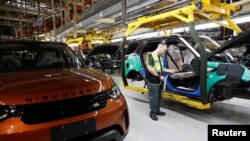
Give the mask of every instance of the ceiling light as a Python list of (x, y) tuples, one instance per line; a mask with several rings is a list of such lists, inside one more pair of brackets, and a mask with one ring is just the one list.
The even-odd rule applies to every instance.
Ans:
[(75, 47), (79, 45), (78, 43), (71, 43), (67, 46), (71, 47)]

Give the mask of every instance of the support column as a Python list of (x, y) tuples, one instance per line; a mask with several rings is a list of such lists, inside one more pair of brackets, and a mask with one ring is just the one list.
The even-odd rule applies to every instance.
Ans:
[(65, 0), (64, 3), (64, 24), (68, 24), (70, 20), (69, 9), (69, 0)]
[(85, 9), (85, 0), (82, 0), (82, 11), (86, 10)]
[(210, 102), (209, 98), (207, 94), (207, 62), (207, 57), (205, 49), (201, 41), (201, 40), (198, 35), (197, 31), (195, 30), (195, 26), (194, 22), (190, 22), (188, 23), (191, 36), (193, 40), (194, 40), (197, 47), (198, 51), (200, 55), (200, 56), (199, 60), (194, 61), (198, 66), (199, 64), (199, 71), (200, 83), (201, 99), (203, 104), (206, 104)]
[(9, 11), (6, 11), (8, 18), (8, 26), (11, 26), (10, 20), (10, 16)]
[[(124, 36), (123, 37), (120, 47), (121, 57), (121, 71), (122, 79), (125, 87), (126, 85), (127, 87), (128, 83), (125, 75), (125, 56), (124, 47), (126, 42), (126, 38), (128, 37)], [(122, 16), (123, 26), (126, 26), (127, 18), (127, 13), (126, 0), (122, 0)]]
[[(40, 15), (41, 17), (40, 12), (40, 0), (37, 2), (38, 12), (38, 20), (41, 20), (41, 18)], [(42, 33), (41, 32), (40, 26), (41, 27), (39, 24), (38, 29), (38, 34)], [(37, 30), (37, 29), (36, 28), (36, 30)]]
[[(12, 14), (12, 37), (10, 38), (14, 38), (15, 34), (15, 24), (14, 17)], [(11, 8), (12, 10), (11, 10), (13, 15), (13, 6), (12, 0), (11, 2), (10, 0), (11, 4)]]
[[(29, 19), (28, 18), (27, 9), (27, 5), (26, 1), (24, 1), (25, 5), (26, 16), (27, 22)], [(31, 36), (30, 35), (29, 31), (30, 31), (29, 23), (27, 23), (28, 25), (28, 32), (27, 30), (28, 34), (27, 37)]]
[(61, 15), (61, 27), (63, 28), (64, 23), (63, 22), (63, 13), (62, 0), (60, 0), (60, 5), (61, 13), (60, 11)]
[(15, 39), (18, 39), (18, 35), (17, 31), (18, 29), (18, 25), (16, 25), (14, 24), (15, 35)]
[(22, 19), (20, 12), (19, 15), (19, 22), (20, 36), (21, 41), (23, 38), (23, 27), (21, 19)]
[(78, 37), (77, 36), (76, 28), (77, 16), (77, 0), (74, 0), (74, 3), (73, 7), (74, 5), (74, 10), (73, 23), (73, 28), (74, 38)]
[(51, 9), (52, 13), (53, 25), (53, 41), (57, 41), (56, 27), (55, 14), (54, 1), (55, 0), (51, 0)]

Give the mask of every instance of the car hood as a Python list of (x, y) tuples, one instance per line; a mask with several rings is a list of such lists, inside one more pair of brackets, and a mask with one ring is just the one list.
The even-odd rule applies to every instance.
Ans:
[(247, 30), (246, 31), (241, 33), (237, 36), (224, 44), (220, 47), (209, 54), (208, 57), (209, 57), (216, 54), (220, 53), (228, 49), (233, 48), (238, 48), (242, 46), (246, 46), (249, 54), (250, 50), (250, 29), (249, 29)]
[(18, 104), (33, 103), (58, 100), (70, 98), (77, 97), (99, 92), (104, 91), (110, 88), (114, 85), (111, 77), (103, 73), (90, 68), (86, 68), (82, 69), (66, 69), (62, 70), (57, 69), (41, 70), (37, 70), (21, 72), (0, 73), (0, 105)]

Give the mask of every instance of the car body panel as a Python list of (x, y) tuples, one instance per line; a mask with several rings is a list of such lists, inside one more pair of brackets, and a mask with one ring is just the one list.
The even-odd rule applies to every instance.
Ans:
[[(54, 127), (68, 124), (88, 119), (95, 118), (97, 122), (96, 123), (96, 131), (100, 130), (114, 126), (120, 126), (122, 130), (126, 131), (127, 133), (128, 129), (125, 125), (124, 116), (124, 111), (126, 111), (127, 110), (125, 99), (124, 97), (120, 97), (119, 99), (115, 101), (109, 100), (106, 108), (98, 111), (90, 112), (90, 113), (74, 117), (61, 120), (44, 123), (32, 125), (21, 124), (19, 124), (23, 122), (18, 118), (11, 118), (2, 122), (3, 123), (0, 124), (5, 126), (0, 126), (0, 137), (1, 141), (17, 140), (34, 141), (34, 140), (39, 141), (49, 141), (51, 140), (50, 131), (52, 127)], [(110, 109), (108, 110), (105, 109)]]
[[(110, 76), (92, 68), (85, 66), (72, 50), (65, 43), (28, 41), (0, 41), (0, 132), (0, 141), (18, 140), (33, 141), (49, 141), (80, 138), (80, 137), (94, 139), (92, 134), (101, 139), (105, 138), (105, 133), (115, 130), (117, 135), (121, 139), (128, 133), (129, 121), (128, 108), (125, 98), (119, 90), (118, 86), (114, 82)], [(78, 132), (82, 130), (87, 132)]]
[[(21, 72), (1, 73), (0, 74), (1, 79), (0, 84), (1, 85), (0, 92), (0, 98), (2, 103), (9, 105), (13, 103), (17, 104), (34, 103), (39, 102), (52, 101), (57, 99), (61, 99), (70, 98), (81, 96), (85, 96), (92, 93), (96, 93), (104, 91), (108, 88), (112, 87), (114, 84), (109, 76), (107, 76), (101, 72), (95, 70), (90, 68), (86, 68), (81, 70), (73, 69), (68, 69), (60, 70), (62, 69), (39, 70)], [(65, 90), (62, 93), (63, 88)]]
[[(224, 75), (219, 75), (215, 72), (217, 71), (209, 72), (208, 70), (207, 77), (207, 92), (209, 93), (213, 87), (215, 85), (219, 82), (220, 82), (226, 78), (226, 74)], [(244, 69), (243, 75), (242, 76), (241, 81), (246, 82), (250, 82), (250, 70), (243, 66), (242, 66)], [(222, 64), (218, 62), (208, 62), (207, 66), (209, 67), (207, 68), (218, 68), (219, 64)], [(234, 64), (226, 63), (221, 63), (224, 64), (228, 64), (232, 65)]]
[(175, 87), (171, 84), (170, 79), (169, 80), (167, 76), (166, 80), (168, 81), (165, 83), (165, 85), (170, 91), (183, 94), (190, 96), (198, 97), (201, 96), (200, 87), (200, 86), (194, 90), (192, 91), (188, 91), (180, 89), (179, 89)]
[(131, 55), (127, 56), (127, 58), (125, 62), (125, 64), (129, 64), (130, 65), (126, 65), (125, 74), (126, 76), (130, 74), (127, 74), (132, 71), (140, 72), (142, 76), (146, 77), (145, 76), (145, 72), (143, 68), (143, 65), (142, 65), (140, 57), (138, 55), (134, 54), (135, 55)]

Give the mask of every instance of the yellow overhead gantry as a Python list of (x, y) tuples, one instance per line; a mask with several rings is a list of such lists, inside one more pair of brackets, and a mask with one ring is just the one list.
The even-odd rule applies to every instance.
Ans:
[[(198, 23), (196, 22), (206, 21), (210, 21), (220, 25), (229, 29), (231, 29), (238, 33), (242, 31), (241, 30), (234, 22), (230, 17), (232, 13), (237, 11), (240, 10), (240, 6), (236, 6), (228, 4), (227, 5), (224, 1), (222, 4), (221, 0), (194, 0), (191, 4), (184, 7), (162, 13), (157, 15), (151, 16), (147, 16), (139, 18), (137, 20), (130, 23), (129, 22), (127, 30), (124, 36), (128, 36), (136, 29), (144, 27), (158, 29), (173, 28), (179, 26), (186, 25), (191, 22)], [(219, 20), (223, 19), (228, 23), (226, 24), (225, 24)]]
[[(194, 0), (189, 4), (184, 7), (162, 13), (152, 16), (148, 16), (142, 17), (128, 24), (127, 32), (126, 30), (121, 46), (124, 47), (125, 42), (126, 38), (130, 35), (137, 29), (143, 27), (152, 28), (157, 30), (166, 29), (171, 29), (175, 27), (183, 26), (189, 24), (190, 33), (198, 47), (198, 50), (200, 54), (200, 69), (201, 97), (200, 101), (190, 99), (187, 97), (176, 94), (172, 92), (163, 92), (163, 97), (171, 99), (188, 105), (200, 109), (209, 109), (211, 106), (207, 93), (206, 84), (207, 59), (206, 55), (205, 50), (199, 38), (194, 26), (194, 23), (198, 23), (204, 21), (209, 21), (215, 23), (239, 33), (241, 32), (241, 30), (230, 17), (231, 17), (231, 14), (241, 9), (239, 8), (241, 7), (228, 4), (225, 2), (221, 2), (221, 0)], [(124, 87), (134, 91), (147, 93), (148, 90), (144, 88), (135, 86), (129, 86), (125, 74), (125, 65), (124, 54), (122, 54), (122, 78)], [(223, 22), (225, 19), (226, 23)]]
[(89, 33), (82, 37), (68, 39), (66, 42), (67, 46), (68, 45), (72, 43), (77, 43), (78, 45), (82, 45), (84, 43), (88, 43), (88, 47), (91, 48), (92, 48), (92, 46), (91, 42), (94, 41), (103, 41), (103, 43), (109, 43), (111, 42), (107, 39), (111, 37), (111, 35), (109, 34), (101, 34), (93, 33)]

